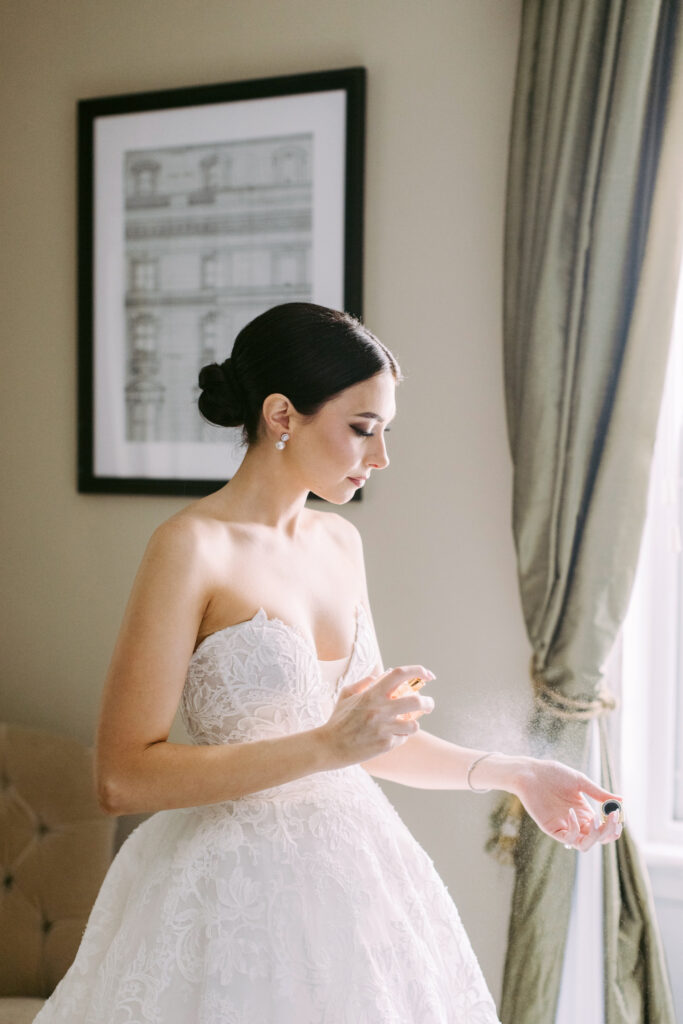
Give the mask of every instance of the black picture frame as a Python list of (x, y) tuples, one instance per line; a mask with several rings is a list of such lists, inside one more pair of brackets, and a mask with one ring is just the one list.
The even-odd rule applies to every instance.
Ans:
[(198, 365), (228, 356), (239, 327), (263, 310), (284, 301), (314, 301), (362, 315), (363, 221), (366, 70), (351, 68), (80, 100), (78, 104), (78, 486), (79, 492), (203, 496), (225, 484), (243, 456), (238, 430), (205, 425), (196, 407)]

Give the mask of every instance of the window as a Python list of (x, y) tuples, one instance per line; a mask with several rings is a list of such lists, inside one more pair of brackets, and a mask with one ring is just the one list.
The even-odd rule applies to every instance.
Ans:
[(219, 268), (218, 257), (216, 253), (204, 254), (201, 258), (201, 287), (205, 289), (212, 289), (217, 287), (219, 282), (218, 278), (219, 272)]
[(152, 354), (156, 353), (158, 330), (156, 320), (150, 315), (142, 314), (135, 317), (132, 321), (131, 327), (132, 339), (132, 346), (134, 353), (141, 353)]
[(210, 156), (206, 157), (201, 161), (200, 166), (202, 181), (202, 185), (205, 190), (216, 190), (219, 186), (219, 164), (217, 154), (213, 154)]
[(200, 370), (205, 364), (216, 362), (220, 338), (220, 324), (218, 315), (214, 312), (210, 312), (202, 317), (200, 321), (200, 353), (199, 364)]
[(308, 177), (308, 155), (306, 149), (300, 146), (290, 146), (277, 149), (273, 155), (273, 165), (274, 181), (279, 184), (301, 184), (306, 182)]
[(152, 160), (143, 160), (135, 162), (131, 167), (130, 172), (133, 183), (133, 195), (139, 198), (156, 194), (158, 186), (158, 181), (161, 169), (160, 164)]
[(132, 287), (133, 291), (154, 291), (158, 286), (157, 282), (158, 276), (158, 263), (156, 259), (144, 257), (132, 259), (131, 269)]
[(673, 337), (653, 459), (647, 515), (633, 593), (621, 634), (622, 729), (620, 738), (623, 790), (632, 807), (631, 824), (649, 859), (672, 858), (683, 861), (683, 546), (681, 540), (683, 533), (683, 276), (679, 290)]
[(302, 248), (283, 248), (274, 252), (272, 258), (272, 280), (275, 285), (286, 288), (292, 288), (299, 287), (305, 283), (306, 251)]

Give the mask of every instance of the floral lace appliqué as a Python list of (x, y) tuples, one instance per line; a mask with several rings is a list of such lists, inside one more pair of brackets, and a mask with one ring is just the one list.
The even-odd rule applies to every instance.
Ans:
[[(229, 802), (155, 813), (132, 833), (117, 855), (103, 883), (73, 965), (33, 1024), (498, 1024), (495, 1008), (454, 905), (430, 858), (408, 830), (380, 787), (360, 765), (318, 773)], [(207, 637), (192, 656), (179, 708), (188, 734), (196, 744), (243, 743), (314, 728), (329, 719), (342, 684), (366, 676), (380, 660), (375, 636), (362, 603), (356, 609), (356, 634), (348, 666), (334, 687), (322, 681), (315, 650), (304, 634), (259, 610), (253, 618)]]

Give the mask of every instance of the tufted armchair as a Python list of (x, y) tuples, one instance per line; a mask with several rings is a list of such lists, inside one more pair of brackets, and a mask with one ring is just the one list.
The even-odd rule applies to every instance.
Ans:
[(111, 861), (115, 822), (100, 811), (94, 792), (91, 750), (74, 740), (21, 726), (0, 723), (0, 1024), (29, 1024), (72, 962), (97, 893)]

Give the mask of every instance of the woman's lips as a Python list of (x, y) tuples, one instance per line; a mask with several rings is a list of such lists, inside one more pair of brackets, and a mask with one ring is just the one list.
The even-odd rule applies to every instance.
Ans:
[(365, 481), (366, 478), (357, 478), (349, 477), (349, 478), (355, 485), (357, 487), (364, 485)]

